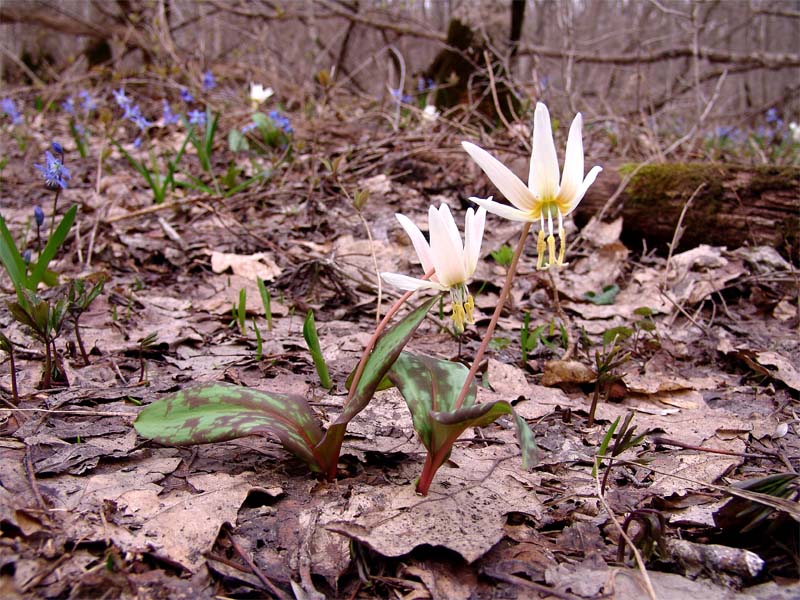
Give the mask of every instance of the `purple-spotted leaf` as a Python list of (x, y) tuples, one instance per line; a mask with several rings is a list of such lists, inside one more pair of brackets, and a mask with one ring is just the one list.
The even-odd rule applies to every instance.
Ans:
[(518, 440), (522, 451), (523, 467), (528, 468), (536, 464), (538, 457), (533, 435), (525, 420), (515, 414), (512, 406), (506, 400), (475, 405), (476, 391), (474, 381), (470, 383), (469, 391), (461, 408), (454, 408), (469, 371), (462, 365), (426, 356), (403, 352), (398, 358), (389, 373), (389, 378), (399, 389), (411, 411), (414, 427), (428, 452), (425, 469), (417, 489), (425, 494), (434, 473), (449, 456), (453, 444), (466, 429), (488, 425), (504, 414), (514, 414)]
[(302, 396), (271, 393), (221, 382), (208, 382), (194, 385), (163, 397), (143, 409), (133, 424), (140, 436), (162, 443), (173, 445), (188, 445), (224, 441), (251, 435), (271, 436), (277, 438), (285, 448), (306, 462), (314, 472), (323, 470), (315, 448), (323, 436), (317, 417)]
[(329, 476), (335, 469), (347, 425), (356, 415), (364, 409), (404, 348), (429, 311), (438, 301), (440, 296), (436, 295), (419, 306), (390, 328), (386, 330), (376, 343), (368, 359), (362, 374), (357, 384), (355, 392), (336, 421), (328, 428), (324, 438), (317, 447), (317, 452), (327, 463)]

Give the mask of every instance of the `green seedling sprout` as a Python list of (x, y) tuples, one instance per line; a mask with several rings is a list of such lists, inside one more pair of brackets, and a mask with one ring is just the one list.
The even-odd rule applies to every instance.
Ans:
[(267, 330), (272, 332), (273, 322), (271, 308), (271, 297), (269, 292), (266, 288), (264, 281), (259, 277), (257, 280), (257, 284), (261, 298), (264, 310), (264, 312), (267, 324)]
[(43, 373), (40, 385), (40, 389), (51, 389), (55, 383), (62, 383), (64, 379), (55, 345), (55, 341), (60, 334), (67, 311), (67, 300), (63, 297), (52, 303), (50, 301), (41, 299), (28, 290), (22, 290), (20, 299), (16, 302), (9, 303), (8, 308), (13, 318), (28, 328), (33, 337), (44, 345), (45, 357)]
[(490, 254), (497, 264), (507, 268), (510, 266), (512, 258), (513, 258), (514, 250), (510, 245), (504, 244), (497, 249), (490, 252)]
[(623, 353), (623, 347), (618, 344), (618, 337), (615, 336), (609, 345), (604, 343), (602, 351), (595, 351), (595, 371), (596, 377), (594, 391), (590, 410), (587, 423), (589, 427), (593, 426), (597, 407), (601, 394), (607, 394), (609, 386), (622, 378), (614, 372), (615, 370), (630, 359), (630, 352)]
[(241, 288), (239, 293), (238, 304), (235, 312), (236, 316), (236, 320), (239, 326), (239, 331), (242, 336), (246, 336), (247, 332), (246, 327), (246, 288)]
[[(634, 416), (634, 412), (629, 412), (622, 423), (616, 436), (614, 436), (615, 432), (620, 421), (620, 417), (616, 418), (605, 435), (598, 450), (594, 466), (592, 472), (592, 477), (596, 477), (598, 465), (602, 465), (602, 457), (608, 456), (609, 461), (601, 485), (601, 493), (604, 493), (609, 476), (612, 468), (613, 458), (619, 455), (623, 452), (640, 444), (645, 437), (644, 433), (634, 437), (636, 426), (630, 427)], [(608, 449), (612, 439), (614, 439), (614, 443), (611, 447), (610, 454), (608, 454)]]
[(158, 336), (158, 332), (153, 332), (137, 341), (138, 346), (140, 366), (139, 381), (140, 384), (145, 382), (146, 378), (146, 369), (145, 352), (149, 351), (157, 344)]
[(175, 156), (166, 160), (166, 168), (162, 174), (158, 161), (153, 151), (149, 152), (150, 167), (143, 161), (139, 161), (134, 157), (120, 144), (116, 140), (111, 140), (131, 165), (143, 178), (151, 190), (155, 204), (164, 204), (168, 192), (174, 189), (177, 183), (174, 178), (179, 164), (183, 157), (193, 132), (193, 126), (189, 126), (187, 135)]
[(91, 287), (87, 287), (87, 283), (91, 283), (90, 279), (77, 279), (73, 280), (69, 288), (67, 299), (68, 301), (68, 313), (72, 321), (76, 340), (84, 365), (88, 365), (90, 361), (80, 333), (79, 319), (101, 292), (108, 278), (105, 274), (101, 274), (96, 282)]
[(309, 310), (306, 316), (303, 327), (303, 335), (316, 368), (320, 381), (321, 386), (326, 389), (331, 389), (334, 385), (330, 377), (326, 363), (320, 347), (313, 311)]

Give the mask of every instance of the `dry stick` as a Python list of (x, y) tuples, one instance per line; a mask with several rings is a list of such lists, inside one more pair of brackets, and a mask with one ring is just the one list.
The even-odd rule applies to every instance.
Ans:
[(595, 477), (596, 493), (599, 500), (617, 529), (620, 535), (631, 549), (640, 572), (643, 578), (645, 587), (651, 600), (659, 600), (653, 587), (640, 552), (618, 521), (604, 497), (600, 487), (599, 470), (599, 462), (597, 457), (595, 457), (595, 466), (596, 464)]
[[(158, 205), (154, 205), (146, 208), (113, 217), (106, 220), (106, 223), (112, 223), (137, 217), (150, 214), (171, 208), (176, 208), (183, 205), (208, 200), (208, 196), (195, 196)], [(216, 199), (212, 197), (211, 200)]]
[(553, 300), (557, 314), (563, 323), (567, 338), (567, 346), (564, 353), (561, 358), (562, 361), (569, 360), (574, 353), (576, 344), (571, 332), (572, 325), (572, 321), (568, 319), (561, 306), (556, 282), (552, 272), (548, 268), (548, 273), (553, 292)]
[(707, 184), (703, 181), (694, 191), (684, 205), (681, 212), (677, 223), (674, 230), (673, 237), (669, 245), (669, 250), (665, 266), (664, 275), (662, 281), (662, 289), (666, 289), (670, 265), (673, 253), (682, 236), (683, 232), (682, 224), (689, 207), (697, 195)]
[(245, 562), (252, 572), (261, 582), (270, 593), (280, 600), (290, 600), (290, 597), (279, 588), (275, 586), (249, 556), (241, 547), (233, 536), (232, 532), (228, 531), (228, 537), (234, 549)]
[(513, 280), (520, 257), (531, 226), (531, 221), (525, 221), (522, 232), (507, 272), (505, 282), (496, 307), (491, 320), (481, 344), (477, 352), (460, 394), (453, 410), (457, 410), (461, 408), (466, 398), (470, 384), (475, 377), (484, 354), (489, 344), (503, 308), (510, 291)]

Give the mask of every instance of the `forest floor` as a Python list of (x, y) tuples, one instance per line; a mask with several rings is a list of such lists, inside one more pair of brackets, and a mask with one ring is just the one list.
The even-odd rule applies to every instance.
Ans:
[[(132, 424), (141, 407), (196, 381), (222, 381), (305, 396), (325, 424), (335, 420), (346, 395), (345, 384), (375, 326), (378, 270), (420, 275), (415, 253), (393, 214), (400, 211), (425, 229), (428, 205), (447, 202), (461, 224), (469, 196), (499, 195), (459, 146), (466, 134), (442, 120), (430, 123), (414, 112), (398, 132), (375, 106), (339, 110), (321, 104), (314, 117), (292, 112), (292, 154), (272, 150), (272, 176), (226, 198), (178, 188), (161, 205), (118, 149), (94, 136), (84, 159), (78, 155), (64, 112), (36, 113), (14, 134), (5, 121), (0, 153), (6, 159), (0, 196), (3, 217), (15, 237), (33, 240), (32, 207), (39, 204), (48, 216), (53, 200), (35, 167), (53, 139), (63, 143), (72, 178), (58, 200), (60, 214), (77, 203), (77, 224), (52, 266), (64, 281), (98, 272), (108, 276), (103, 291), (80, 318), (80, 334), (91, 359), (84, 365), (69, 325), (56, 341), (66, 385), (41, 390), (43, 348), (6, 308), (16, 298), (7, 276), (1, 275), (0, 328), (14, 344), (20, 404), (13, 406), (9, 356), (0, 363), (0, 461), (0, 595), (7, 598), (293, 598), (688, 598), (798, 598), (798, 469), (800, 465), (797, 273), (773, 248), (689, 247), (668, 256), (620, 244), (621, 220), (570, 231), (569, 266), (556, 271), (536, 271), (535, 239), (529, 240), (482, 371), (478, 401), (509, 400), (535, 433), (540, 455), (536, 467), (524, 471), (510, 420), (464, 433), (424, 498), (413, 491), (425, 457), (404, 401), (395, 388), (379, 392), (348, 428), (336, 482), (322, 481), (272, 439), (257, 437), (190, 447), (165, 447), (137, 436)], [(517, 241), (520, 226), (489, 214), (481, 261), (472, 284), (477, 322), (456, 338), (447, 315), (434, 310), (408, 345), (415, 351), (470, 364), (498, 298), (506, 268), (489, 254)], [(592, 473), (599, 446), (615, 420), (630, 415), (640, 441)], [(304, 315), (313, 308), (322, 350), (336, 386), (323, 390), (302, 336)], [(236, 160), (246, 174), (253, 163), (229, 152), (221, 129), (212, 162), (220, 178)], [(179, 147), (185, 136), (179, 128), (154, 128), (151, 143), (158, 152)], [(626, 357), (598, 383), (597, 361), (615, 344)], [(263, 278), (271, 295), (272, 327), (267, 322), (256, 279)], [(204, 178), (191, 145), (179, 168)], [(242, 332), (233, 313), (244, 288), (248, 315)], [(589, 166), (611, 159), (587, 140)], [(620, 536), (623, 523), (639, 549), (640, 565)], [(362, 221), (349, 198), (368, 190)], [(383, 285), (382, 313), (399, 294)], [(587, 419), (596, 389), (601, 393), (594, 424)], [(516, 137), (499, 138), (497, 147), (519, 147)], [(259, 357), (253, 321), (264, 338)], [(529, 331), (525, 361), (519, 336)], [(555, 144), (562, 157), (564, 124)], [(144, 110), (161, 111), (156, 96)], [(222, 124), (235, 123), (234, 113), (225, 112)], [(62, 292), (55, 288), (40, 293), (48, 299)]]

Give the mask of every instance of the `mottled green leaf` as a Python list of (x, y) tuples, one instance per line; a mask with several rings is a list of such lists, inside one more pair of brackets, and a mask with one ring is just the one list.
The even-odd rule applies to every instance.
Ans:
[(326, 459), (330, 468), (337, 460), (347, 425), (351, 419), (364, 409), (404, 348), (429, 311), (439, 299), (438, 295), (431, 298), (412, 311), (392, 327), (386, 330), (377, 342), (368, 359), (353, 396), (345, 407), (342, 413), (328, 429), (323, 440), (317, 447), (318, 453)]
[(513, 414), (517, 430), (517, 435), (523, 455), (523, 466), (527, 468), (537, 463), (537, 451), (532, 432), (523, 418), (515, 414), (511, 405), (506, 400), (475, 405), (476, 389), (474, 381), (470, 383), (469, 391), (461, 408), (453, 410), (469, 371), (463, 365), (431, 357), (404, 352), (398, 358), (389, 373), (389, 378), (398, 388), (411, 410), (414, 427), (430, 454), (442, 454), (443, 460), (448, 456), (452, 445), (467, 428), (488, 425), (504, 414)]
[(162, 398), (143, 409), (133, 424), (142, 437), (173, 445), (188, 445), (224, 441), (251, 435), (275, 436), (285, 448), (309, 464), (313, 472), (322, 470), (315, 447), (323, 437), (316, 415), (302, 396), (271, 393), (220, 382), (211, 382), (194, 385)]

